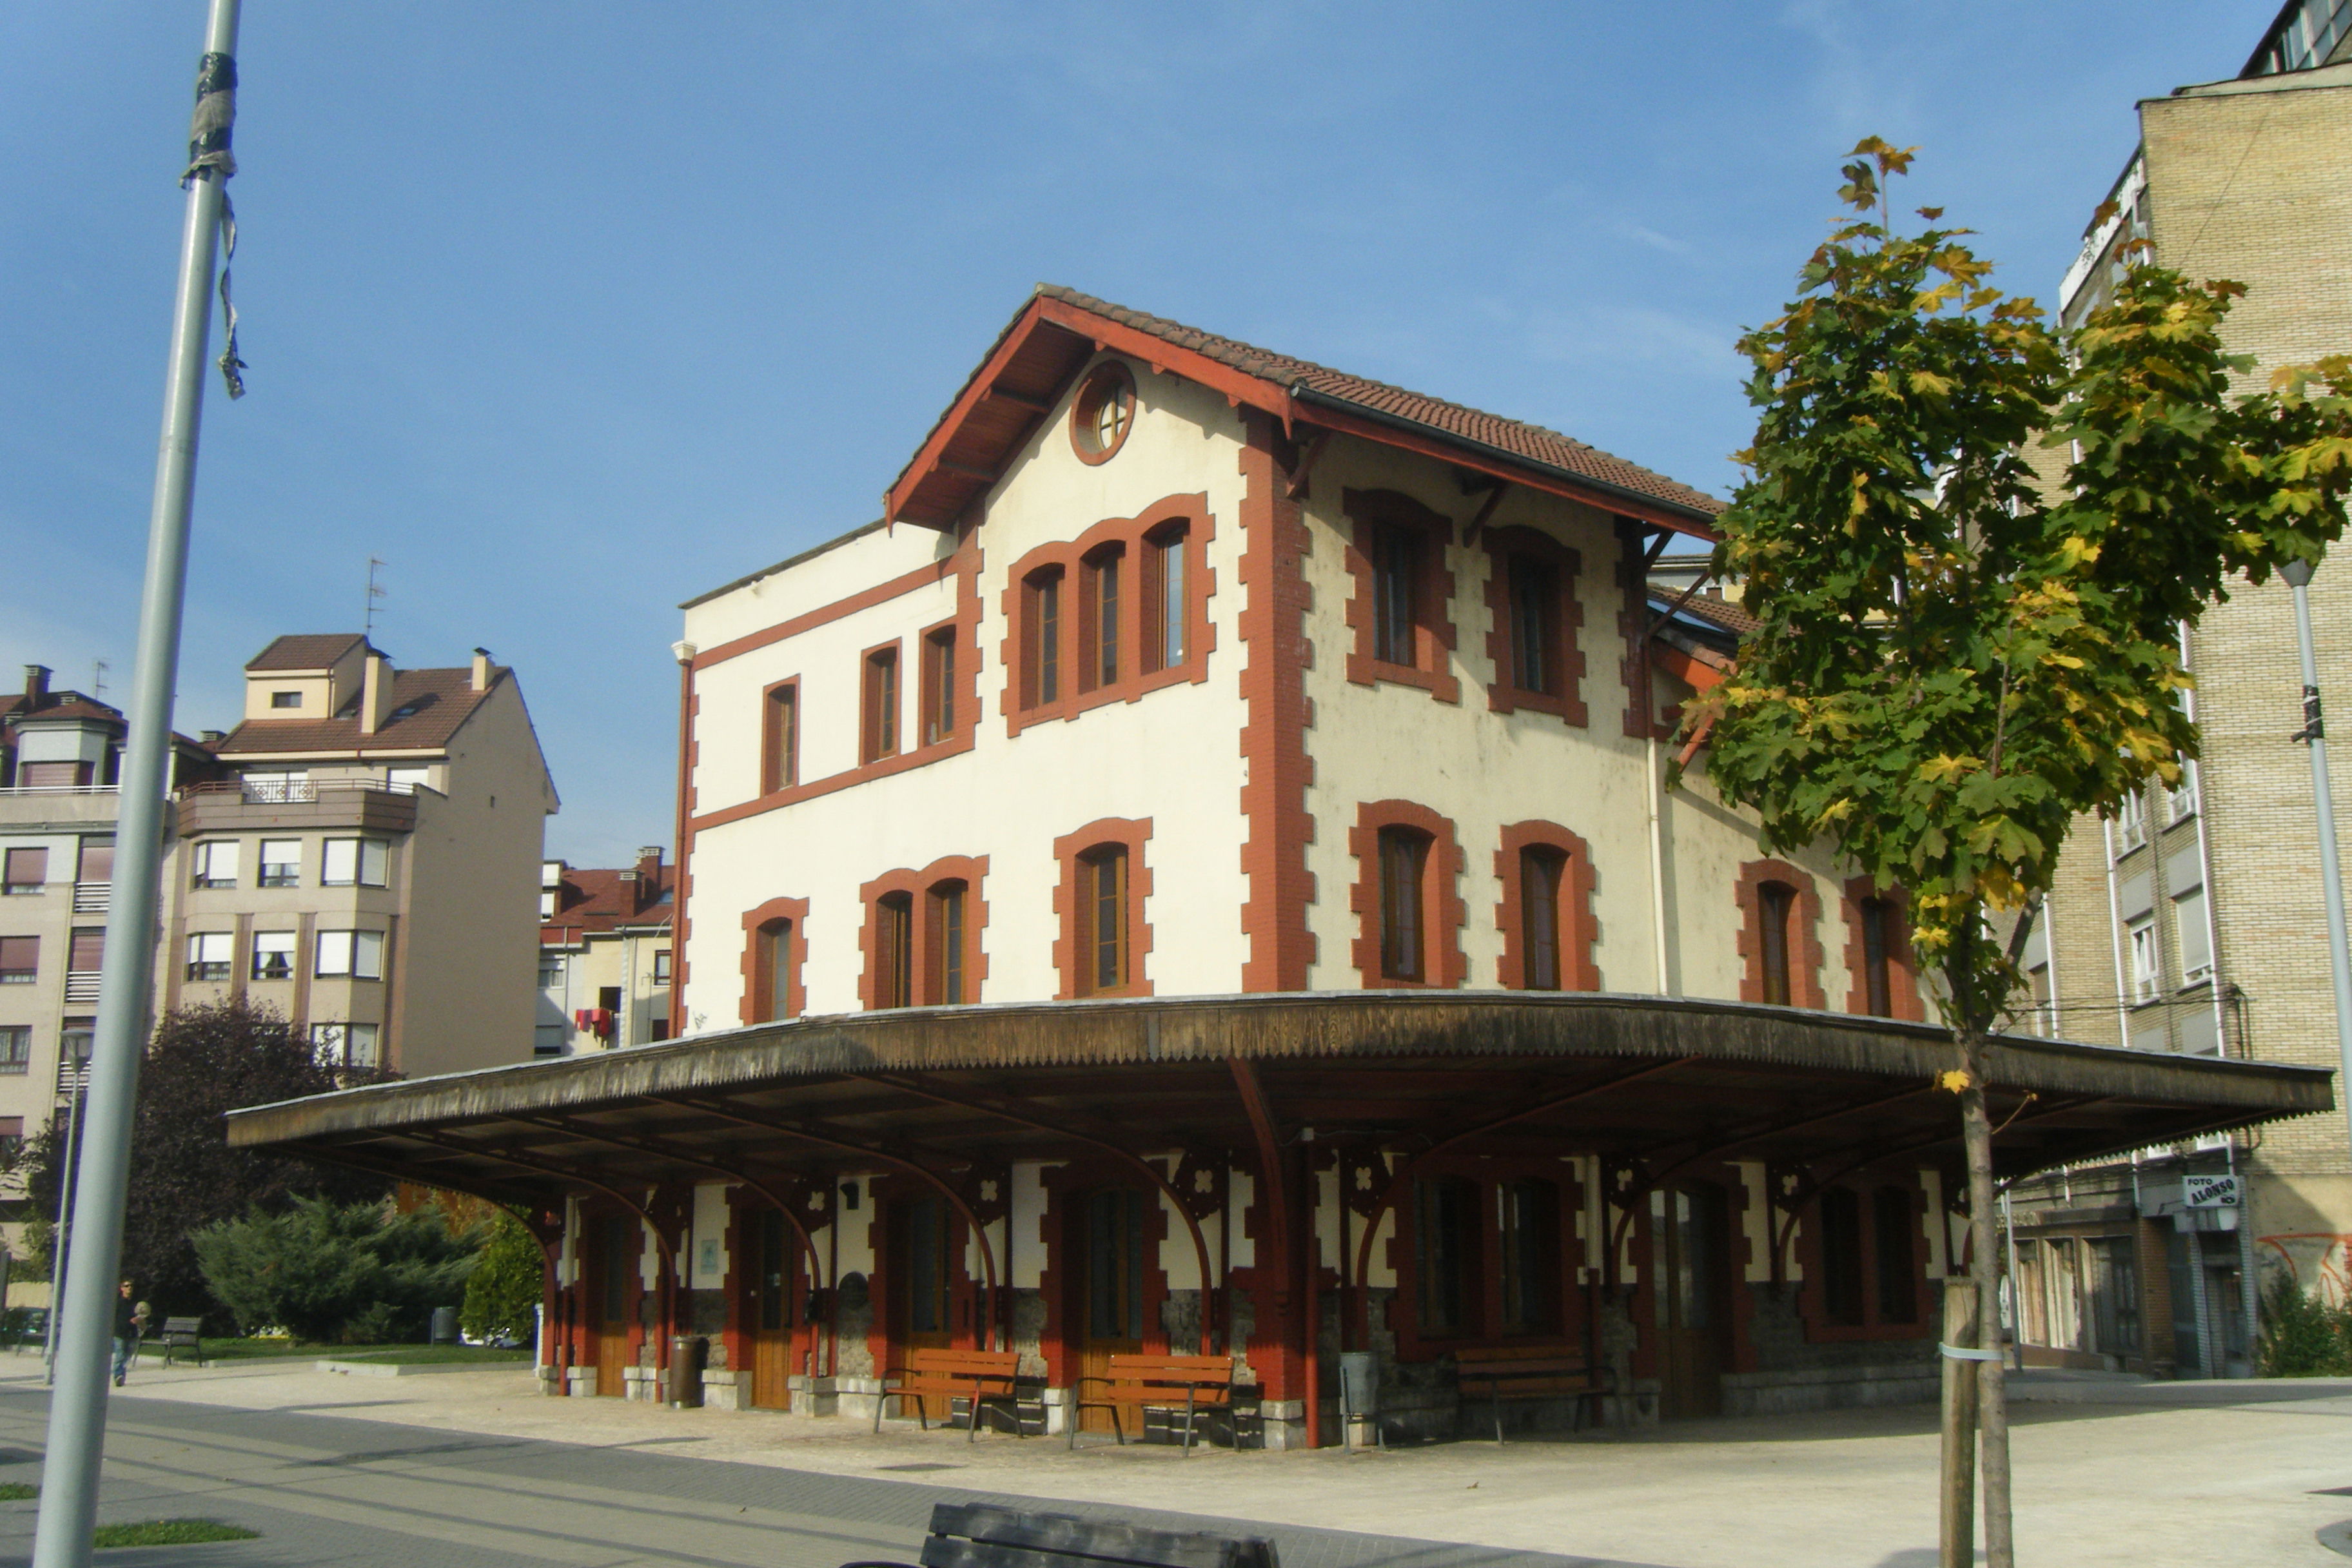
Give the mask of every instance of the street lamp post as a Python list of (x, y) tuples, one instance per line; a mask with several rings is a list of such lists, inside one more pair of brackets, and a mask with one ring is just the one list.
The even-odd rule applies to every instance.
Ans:
[(2337, 1102), (2343, 1106), (2347, 1089), (2352, 1088), (2352, 950), (2347, 950), (2347, 915), (2324, 735), (2324, 724), (2307, 589), (2314, 571), (2309, 562), (2295, 561), (2285, 563), (2280, 573), (2292, 588), (2303, 677), (2304, 729), (2293, 738), (2308, 745), (2316, 816), (2320, 871), (2323, 881), (2341, 1068), (2337, 1084)]

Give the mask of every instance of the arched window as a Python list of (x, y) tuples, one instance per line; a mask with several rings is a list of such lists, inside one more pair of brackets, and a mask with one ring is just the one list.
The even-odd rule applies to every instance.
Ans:
[(1022, 706), (1037, 708), (1061, 700), (1061, 591), (1064, 573), (1057, 566), (1033, 573), (1023, 584), (1024, 616), (1021, 681)]
[(1085, 602), (1080, 625), (1080, 690), (1091, 691), (1116, 685), (1121, 677), (1121, 604), (1124, 551), (1113, 544), (1095, 551), (1084, 563)]
[(930, 996), (939, 1005), (961, 1005), (971, 1000), (967, 981), (967, 884), (960, 879), (939, 883), (929, 891), (932, 955), (930, 964)]
[(1188, 656), (1188, 529), (1183, 522), (1163, 526), (1147, 537), (1142, 559), (1143, 667), (1148, 673), (1181, 667)]
[(1128, 984), (1129, 961), (1127, 903), (1129, 868), (1127, 847), (1115, 845), (1090, 849), (1078, 858), (1079, 994), (1095, 994), (1121, 990)]
[(761, 720), (761, 793), (771, 793), (797, 784), (797, 742), (798, 737), (797, 679), (769, 687), (764, 693)]
[(1861, 900), (1857, 910), (1862, 937), (1866, 1010), (1872, 1016), (1893, 1016), (1892, 947), (1890, 942), (1894, 912), (1890, 900), (1872, 896)]
[(1759, 974), (1763, 994), (1760, 999), (1769, 1005), (1790, 1005), (1792, 994), (1790, 956), (1791, 918), (1796, 903), (1796, 890), (1782, 882), (1763, 882), (1756, 888)]
[(914, 1005), (913, 904), (911, 895), (902, 892), (883, 895), (876, 903), (876, 918), (874, 1005), (878, 1008), (901, 1008)]
[(755, 932), (753, 1022), (782, 1021), (793, 1016), (791, 1002), (792, 953), (796, 922), (785, 918), (765, 921)]
[(1381, 940), (1381, 973), (1384, 978), (1419, 982), (1427, 978), (1426, 946), (1423, 916), (1423, 892), (1431, 839), (1428, 835), (1409, 827), (1391, 826), (1380, 829), (1378, 839)]
[(1507, 574), (1510, 644), (1510, 679), (1519, 691), (1550, 697), (1561, 695), (1559, 655), (1560, 595), (1557, 576), (1549, 563), (1527, 554), (1515, 554), (1508, 558)]
[(1522, 848), (1519, 858), (1521, 933), (1523, 946), (1522, 989), (1563, 990), (1562, 897), (1566, 883), (1567, 857), (1562, 851), (1546, 845)]

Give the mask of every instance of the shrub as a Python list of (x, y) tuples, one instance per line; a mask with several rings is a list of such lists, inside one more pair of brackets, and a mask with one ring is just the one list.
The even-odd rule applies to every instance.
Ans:
[(527, 1346), (533, 1342), (537, 1309), (542, 1300), (544, 1257), (540, 1244), (515, 1215), (501, 1209), (492, 1220), (488, 1237), (467, 1279), (459, 1321), (464, 1333), (483, 1340), (509, 1339)]
[(2262, 1375), (2278, 1377), (2352, 1375), (2352, 1306), (2329, 1306), (2284, 1272), (2275, 1277), (2263, 1304), (2263, 1331), (2256, 1350)]
[(276, 1325), (309, 1342), (365, 1343), (423, 1339), (431, 1310), (455, 1302), (483, 1240), (477, 1230), (453, 1235), (434, 1211), (389, 1216), (378, 1203), (338, 1204), (321, 1197), (304, 1197), (281, 1215), (253, 1207), (243, 1219), (216, 1223), (197, 1232), (191, 1240), (206, 1283), (245, 1330)]

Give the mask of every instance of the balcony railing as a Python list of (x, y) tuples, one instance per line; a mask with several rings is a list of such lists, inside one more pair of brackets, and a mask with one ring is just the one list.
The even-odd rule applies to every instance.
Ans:
[(415, 828), (420, 795), (431, 793), (411, 784), (365, 778), (289, 781), (222, 780), (182, 786), (176, 796), (179, 830), (184, 837), (209, 832), (278, 826), (350, 826), (388, 833), (402, 833)]
[(65, 1000), (68, 1003), (96, 1003), (100, 999), (101, 971), (69, 971), (66, 977)]
[(57, 1077), (56, 1095), (60, 1100), (69, 1099), (87, 1090), (89, 1076), (89, 1065), (87, 1059), (77, 1060), (68, 1058), (60, 1060)]
[(204, 782), (182, 786), (178, 793), (181, 800), (215, 799), (235, 796), (247, 803), (267, 805), (307, 803), (351, 793), (415, 795), (418, 787), (411, 783), (356, 778), (278, 781), (231, 780)]
[(110, 881), (82, 881), (74, 885), (73, 913), (108, 913), (110, 908)]
[(119, 794), (119, 784), (16, 785), (0, 787), (0, 796), (113, 795)]

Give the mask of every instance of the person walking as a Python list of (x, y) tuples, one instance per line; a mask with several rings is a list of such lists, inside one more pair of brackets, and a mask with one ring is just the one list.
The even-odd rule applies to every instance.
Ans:
[(121, 1281), (114, 1313), (114, 1339), (113, 1384), (118, 1387), (125, 1385), (128, 1370), (142, 1333), (147, 1310), (146, 1303), (134, 1301), (132, 1282), (126, 1278)]

